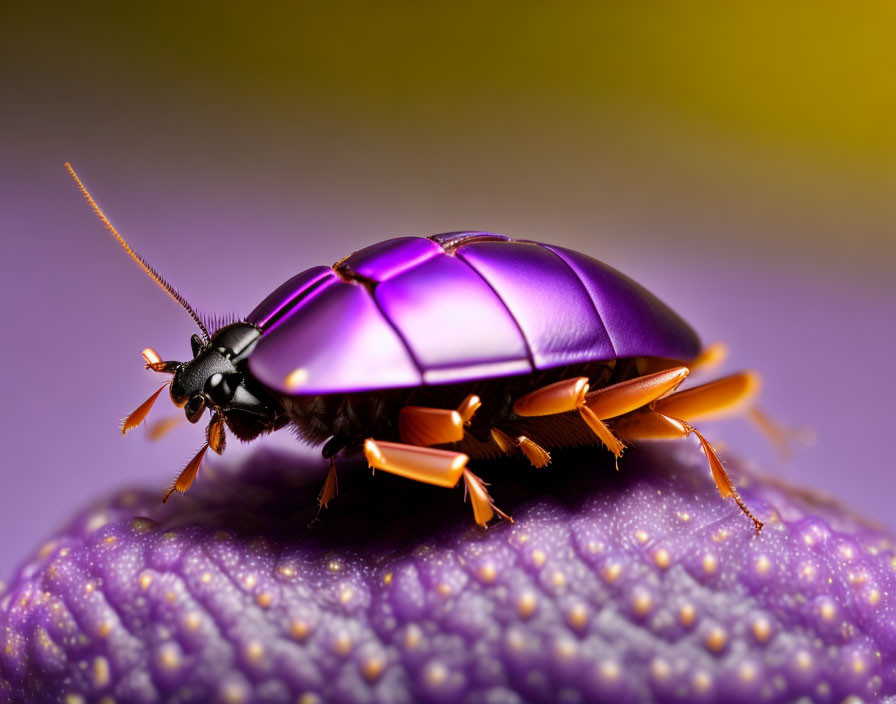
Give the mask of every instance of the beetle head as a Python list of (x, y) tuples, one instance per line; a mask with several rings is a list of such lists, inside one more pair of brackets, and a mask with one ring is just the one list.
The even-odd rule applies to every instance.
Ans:
[[(247, 323), (233, 323), (218, 330), (207, 341), (195, 334), (190, 338), (193, 358), (187, 362), (162, 361), (154, 350), (147, 348), (143, 353), (146, 369), (174, 375), (168, 384), (171, 400), (178, 408), (183, 408), (186, 419), (196, 424), (208, 409), (213, 413), (212, 422), (217, 417), (222, 418), (237, 436), (247, 440), (276, 427), (280, 412), (279, 405), (252, 382), (247, 372), (245, 362), (261, 335), (261, 330)], [(158, 392), (125, 420), (123, 433), (140, 424), (158, 396)]]

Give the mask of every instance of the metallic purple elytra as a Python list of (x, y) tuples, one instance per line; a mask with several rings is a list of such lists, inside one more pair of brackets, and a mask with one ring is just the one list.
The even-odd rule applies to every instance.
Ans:
[[(425, 238), (407, 237), (388, 240), (360, 250), (330, 267), (315, 267), (293, 277), (264, 300), (246, 319), (264, 332), (249, 360), (249, 370), (266, 386), (284, 393), (328, 394), (464, 382), (533, 372), (569, 365), (649, 356), (689, 362), (701, 351), (695, 332), (665, 304), (625, 275), (588, 256), (559, 247), (505, 237), (487, 232), (455, 232)], [(303, 382), (291, 388), (286, 382), (295, 369), (304, 369)]]
[[(214, 329), (119, 235), (69, 166), (85, 197), (110, 231), (141, 268), (192, 316), (203, 334), (192, 336), (192, 361), (164, 361), (151, 347), (143, 351), (147, 369), (172, 375), (169, 395), (192, 424), (210, 412), (205, 445), (183, 470), (164, 498), (191, 487), (208, 448), (220, 454), (225, 449), (226, 429), (244, 442), (291, 424), (301, 439), (322, 447), (332, 465), (318, 500), (322, 508), (337, 494), (335, 456), (364, 453), (371, 468), (449, 489), (463, 481), (478, 525), (486, 525), (500, 511), (467, 462), (521, 453), (538, 469), (551, 463), (549, 450), (602, 444), (619, 459), (627, 442), (697, 436), (721, 495), (734, 499), (759, 530), (762, 524), (744, 505), (711, 446), (689, 421), (747, 404), (759, 386), (756, 374), (744, 372), (674, 394), (693, 368), (705, 366), (713, 350), (703, 350), (694, 331), (664, 303), (627, 277), (597, 260), (565, 248), (478, 231), (389, 239), (351, 254), (330, 267), (315, 267), (295, 275), (260, 303), (245, 320)], [(161, 389), (123, 421), (123, 434), (143, 422)]]

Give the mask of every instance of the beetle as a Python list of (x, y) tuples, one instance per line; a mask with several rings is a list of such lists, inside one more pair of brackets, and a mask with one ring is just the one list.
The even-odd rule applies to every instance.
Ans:
[(627, 442), (696, 436), (721, 496), (733, 499), (759, 532), (763, 525), (742, 500), (712, 446), (692, 424), (696, 420), (749, 406), (759, 387), (759, 375), (747, 370), (685, 390), (677, 390), (692, 370), (713, 366), (725, 355), (722, 345), (703, 346), (690, 326), (657, 297), (615, 269), (571, 249), (479, 231), (452, 232), (428, 237), (399, 237), (374, 244), (334, 263), (300, 272), (273, 291), (245, 319), (212, 328), (119, 234), (67, 162), (68, 172), (105, 226), (141, 268), (190, 314), (201, 332), (191, 337), (192, 360), (167, 362), (149, 347), (143, 353), (146, 369), (172, 377), (122, 422), (122, 434), (141, 424), (165, 387), (191, 424), (209, 413), (205, 442), (163, 497), (190, 489), (208, 449), (222, 454), (227, 430), (243, 442), (290, 425), (308, 443), (321, 446), (330, 467), (318, 500), (321, 509), (337, 494), (336, 456), (363, 453), (371, 468), (450, 489), (463, 480), (477, 525), (486, 526), (496, 515), (513, 520), (496, 507), (481, 479), (467, 466), (468, 462), (521, 453), (535, 468), (548, 466), (552, 449), (602, 445), (619, 460)]

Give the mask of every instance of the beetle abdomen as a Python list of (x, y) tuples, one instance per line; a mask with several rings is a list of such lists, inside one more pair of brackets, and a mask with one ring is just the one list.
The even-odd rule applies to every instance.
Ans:
[(438, 234), (430, 239), (407, 237), (384, 241), (355, 253), (330, 268), (317, 267), (298, 275), (272, 293), (247, 318), (265, 332), (248, 361), (253, 375), (270, 388), (296, 395), (324, 394), (464, 382), (618, 358), (646, 356), (690, 360), (699, 352), (699, 341), (691, 328), (655, 296), (612, 268), (571, 250), (480, 232)]

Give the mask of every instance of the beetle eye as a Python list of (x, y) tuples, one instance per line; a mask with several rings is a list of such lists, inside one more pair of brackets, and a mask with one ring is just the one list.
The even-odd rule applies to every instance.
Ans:
[(191, 335), (191, 348), (194, 358), (202, 351), (203, 347), (203, 340), (196, 334)]
[(238, 386), (241, 380), (241, 375), (239, 372), (226, 374), (217, 373), (208, 378), (205, 385), (205, 393), (216, 406), (227, 406), (232, 400)]
[(189, 399), (185, 406), (185, 414), (187, 419), (192, 423), (198, 422), (202, 415), (205, 409), (205, 399), (200, 395), (195, 395)]

